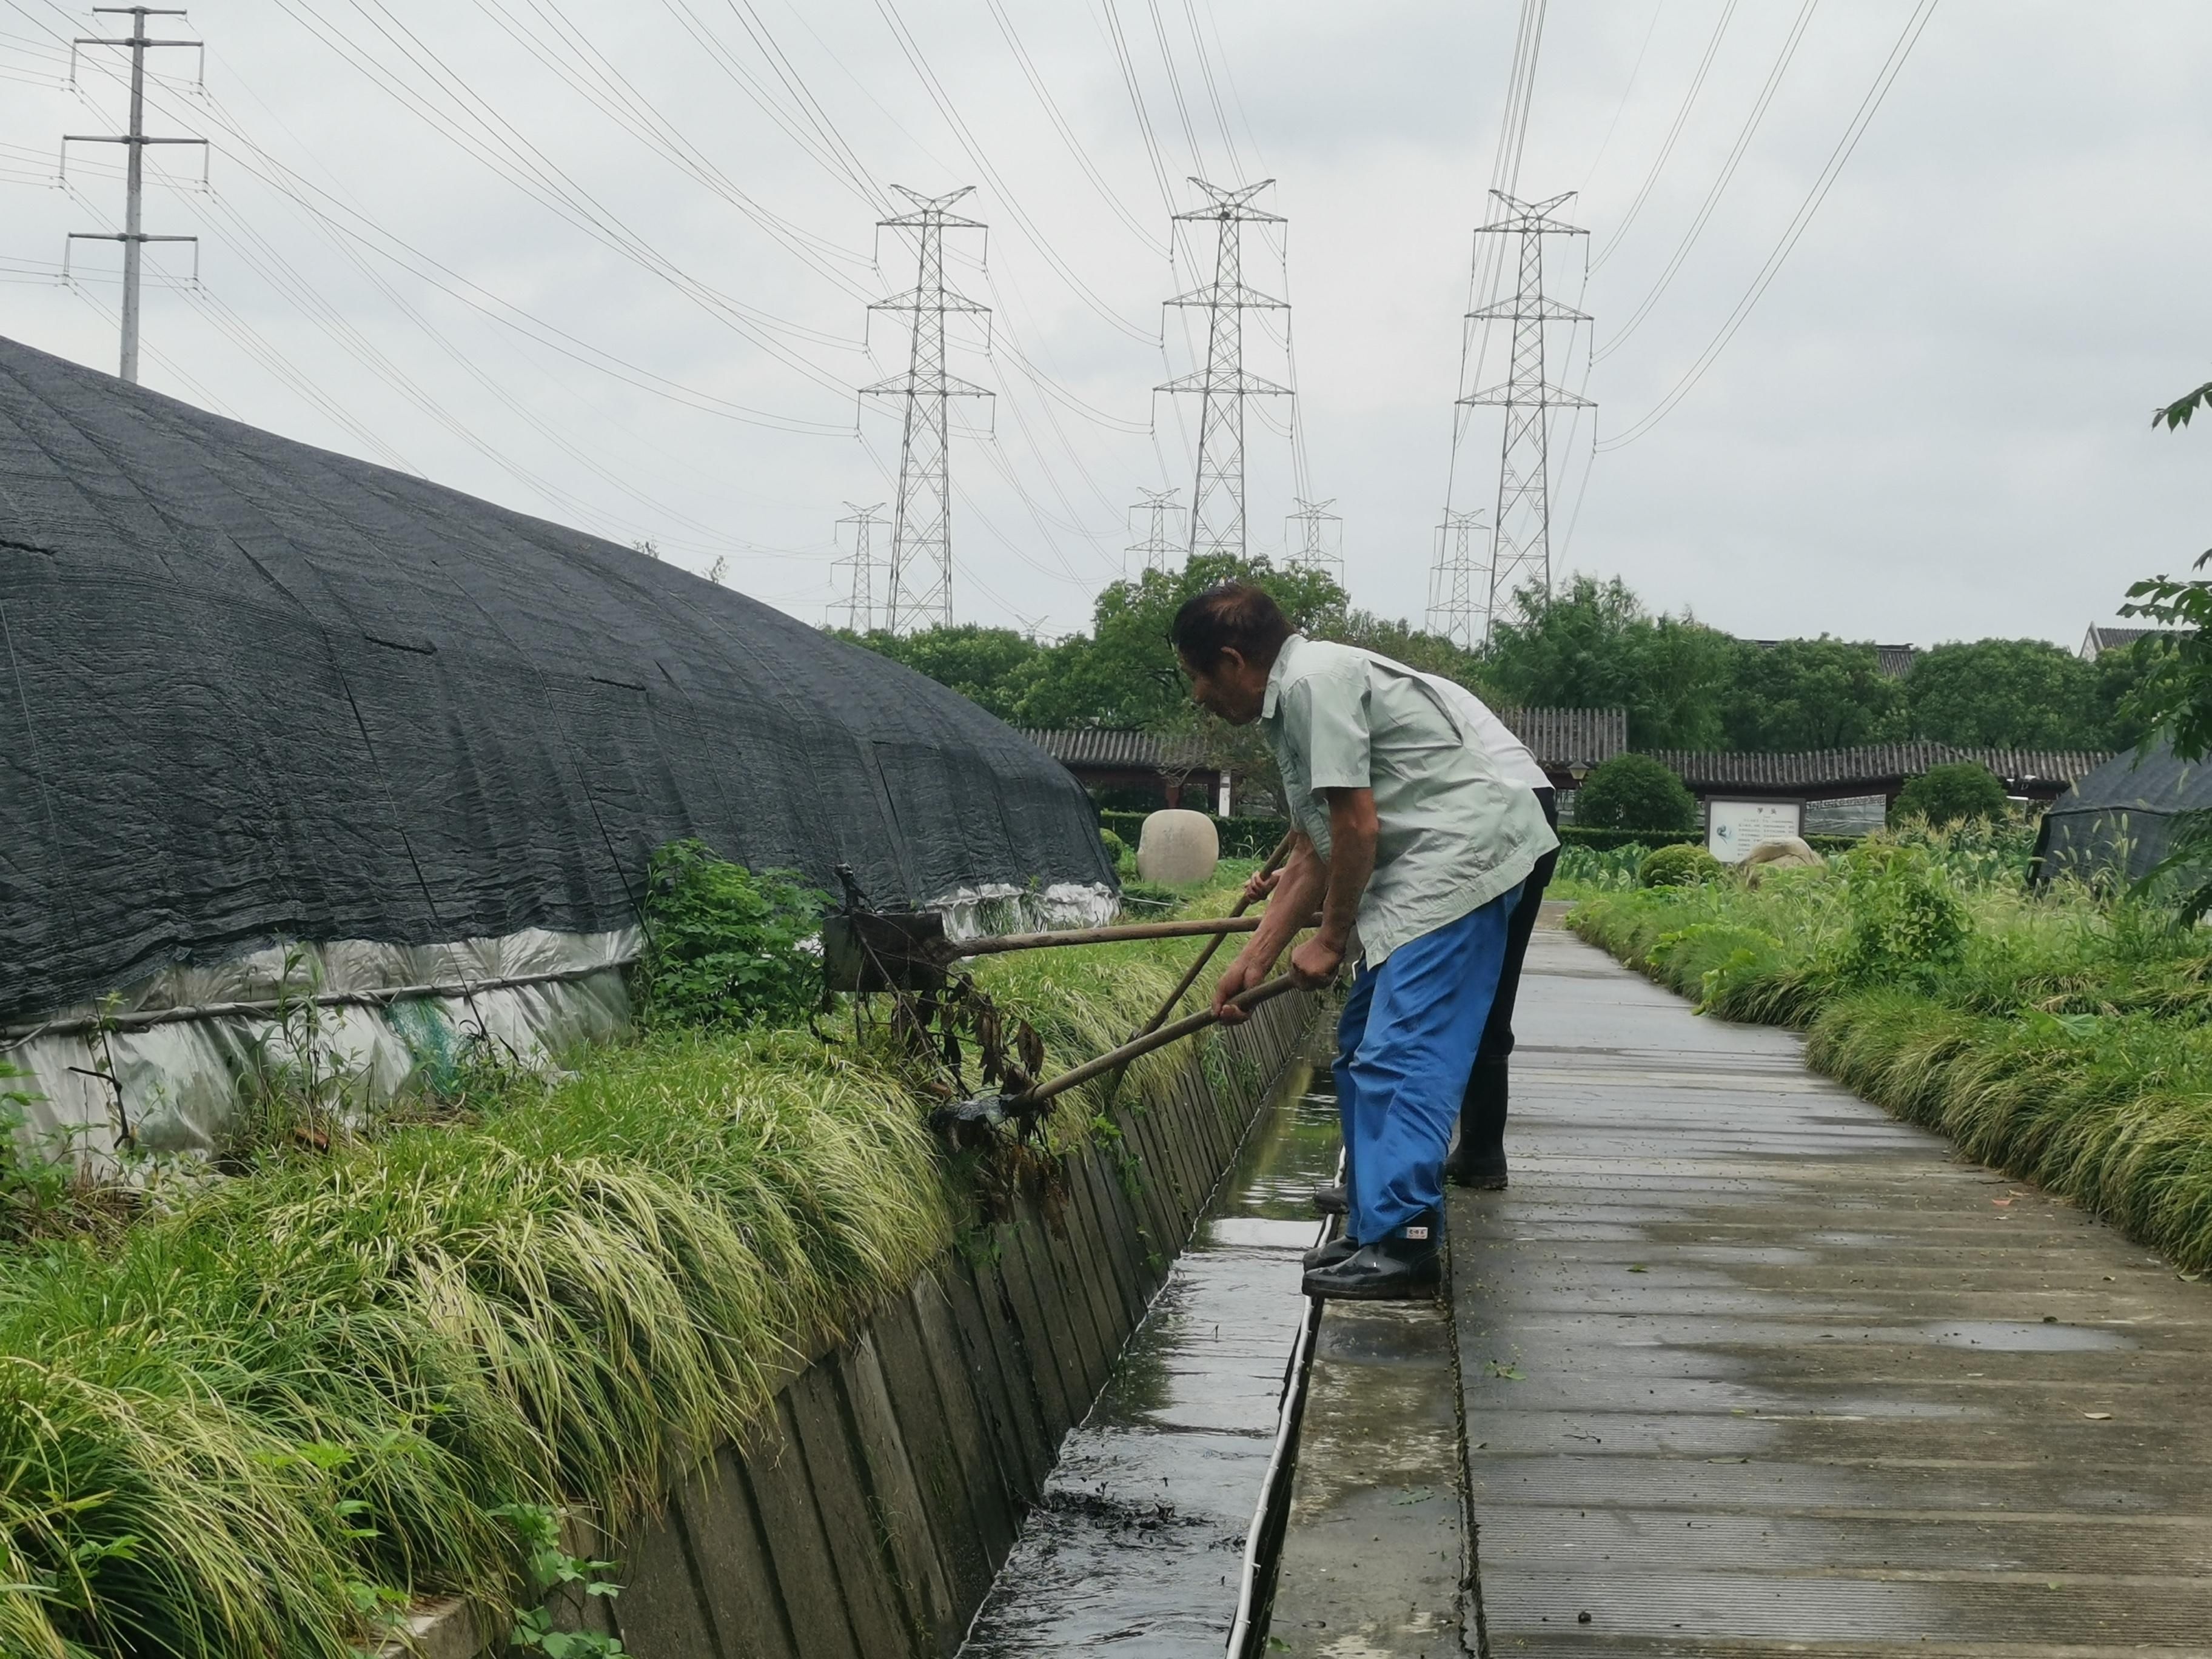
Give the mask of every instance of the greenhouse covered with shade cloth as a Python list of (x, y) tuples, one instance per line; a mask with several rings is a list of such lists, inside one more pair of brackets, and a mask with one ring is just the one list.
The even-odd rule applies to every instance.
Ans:
[(2086, 878), (2119, 875), (2139, 880), (2167, 855), (2179, 815), (2212, 809), (2212, 759), (2184, 762), (2162, 744), (2119, 754), (2078, 780), (2049, 810), (2039, 836), (2037, 873), (2042, 880), (2069, 874)]
[[(0, 338), (0, 1060), (34, 1073), (33, 1128), (110, 1121), (156, 1144), (204, 1145), (223, 1082), (270, 1009), (309, 983), (356, 1039), (364, 1066), (403, 1073), (447, 1047), (453, 1022), (544, 1046), (618, 1019), (648, 857), (686, 836), (753, 869), (786, 868), (833, 892), (841, 864), (883, 908), (988, 901), (1095, 915), (1114, 890), (1090, 799), (1052, 758), (951, 690), (647, 555), (394, 471), (275, 436)], [(411, 1018), (394, 1019), (380, 1000), (422, 987)]]

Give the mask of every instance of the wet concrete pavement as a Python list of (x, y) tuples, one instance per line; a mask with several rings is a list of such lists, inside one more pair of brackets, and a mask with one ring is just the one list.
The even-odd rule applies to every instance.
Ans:
[[(2067, 1656), (2212, 1650), (2212, 1297), (2116, 1233), (2023, 1184), (1954, 1159), (1945, 1144), (1804, 1071), (1795, 1036), (1710, 1020), (1560, 931), (1539, 931), (1521, 994), (1508, 1192), (1454, 1194), (1449, 1221), (1455, 1327), (1479, 1588), (1464, 1640), (1487, 1654), (1601, 1653)], [(1411, 1649), (1301, 1640), (1277, 1624), (1297, 1651), (1352, 1656)]]

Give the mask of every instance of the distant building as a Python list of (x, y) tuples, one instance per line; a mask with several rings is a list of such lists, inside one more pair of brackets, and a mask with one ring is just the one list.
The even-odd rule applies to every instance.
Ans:
[[(1910, 644), (1878, 644), (1874, 647), (1879, 672), (1889, 678), (1902, 679), (1909, 674), (1921, 653), (1918, 647)], [(1771, 649), (1782, 643), (1795, 642), (1771, 639), (1761, 639), (1747, 641), (1764, 649)]]
[[(1220, 811), (1236, 805), (1235, 779), (1207, 762), (1195, 740), (1115, 727), (1058, 730), (1025, 729), (1022, 734), (1049, 754), (1094, 793), (1135, 792), (1165, 806), (1188, 805)], [(1590, 769), (1628, 748), (1626, 710), (1539, 708), (1497, 710), (1500, 720), (1527, 745), (1559, 790), (1571, 790)]]
[(2090, 625), (2077, 653), (2082, 660), (2094, 663), (2105, 652), (2123, 649), (2148, 635), (2166, 630), (2138, 627)]

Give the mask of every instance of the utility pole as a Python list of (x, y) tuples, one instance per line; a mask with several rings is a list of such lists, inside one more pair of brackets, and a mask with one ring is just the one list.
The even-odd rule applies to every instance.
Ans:
[[(880, 502), (866, 507), (847, 501), (853, 515), (837, 521), (837, 525), (854, 526), (854, 553), (834, 562), (833, 571), (848, 568), (852, 571), (848, 598), (843, 606), (846, 615), (845, 627), (850, 631), (864, 634), (873, 631), (876, 626), (877, 563), (872, 544), (872, 533), (884, 504)], [(829, 611), (833, 613), (840, 607), (833, 602)]]
[[(1184, 550), (1180, 540), (1170, 537), (1166, 527), (1169, 517), (1182, 512), (1173, 501), (1178, 491), (1173, 489), (1164, 490), (1141, 490), (1144, 500), (1128, 508), (1131, 514), (1145, 514), (1149, 517), (1149, 532), (1143, 538), (1126, 548), (1127, 556), (1141, 556), (1139, 574), (1154, 571), (1173, 572), (1175, 557)], [(1124, 575), (1127, 575), (1128, 560), (1125, 557)]]
[(912, 337), (908, 373), (862, 388), (862, 395), (899, 398), (903, 404), (902, 440), (884, 626), (894, 632), (951, 624), (952, 572), (948, 459), (950, 400), (954, 398), (991, 398), (991, 391), (946, 372), (946, 314), (962, 313), (988, 317), (990, 309), (947, 288), (944, 275), (943, 233), (947, 228), (985, 229), (981, 223), (949, 212), (974, 186), (931, 198), (895, 185), (891, 186), (915, 205), (909, 212), (878, 222), (878, 228), (916, 229), (920, 246), (917, 282), (915, 288), (878, 302), (869, 310), (902, 313), (908, 318)]
[(143, 248), (149, 241), (198, 243), (191, 235), (149, 235), (143, 232), (143, 150), (150, 144), (208, 144), (204, 138), (148, 137), (144, 131), (145, 52), (151, 47), (189, 47), (199, 50), (204, 79), (204, 50), (202, 41), (149, 38), (146, 22), (153, 15), (186, 16), (185, 10), (141, 6), (95, 6), (94, 15), (124, 15), (132, 18), (131, 33), (126, 38), (77, 37), (72, 43), (71, 79), (74, 83), (77, 48), (88, 45), (128, 46), (131, 51), (129, 131), (123, 135), (64, 135), (64, 173), (68, 143), (79, 142), (120, 143), (127, 147), (125, 226), (122, 233), (70, 233), (69, 240), (116, 240), (123, 245), (125, 265), (118, 374), (128, 383), (138, 382)]
[(1318, 570), (1331, 576), (1340, 588), (1344, 586), (1345, 574), (1341, 536), (1341, 517), (1328, 511), (1334, 500), (1316, 502), (1294, 496), (1297, 510), (1285, 518), (1285, 538), (1289, 563), (1294, 568)]
[(1174, 216), (1177, 222), (1212, 221), (1217, 225), (1217, 267), (1213, 283), (1166, 301), (1170, 306), (1204, 307), (1209, 311), (1206, 362), (1202, 371), (1174, 379), (1155, 389), (1170, 393), (1197, 392), (1201, 398), (1194, 501), (1190, 520), (1189, 554), (1224, 553), (1242, 557), (1247, 553), (1243, 400), (1251, 396), (1291, 396), (1291, 389), (1244, 373), (1242, 362), (1242, 311), (1249, 308), (1288, 310), (1287, 302), (1260, 293), (1243, 283), (1241, 275), (1241, 226), (1247, 222), (1284, 223), (1282, 217), (1250, 206), (1250, 199), (1273, 180), (1224, 189), (1193, 176), (1190, 181), (1207, 195), (1209, 205)]
[[(1459, 399), (1464, 407), (1498, 406), (1504, 411), (1498, 488), (1492, 528), (1492, 551), (1486, 586), (1481, 639), (1486, 642), (1498, 621), (1513, 619), (1516, 593), (1531, 584), (1548, 596), (1551, 585), (1548, 481), (1548, 411), (1558, 407), (1595, 407), (1589, 400), (1546, 380), (1546, 325), (1560, 321), (1587, 321), (1588, 316), (1544, 295), (1542, 289), (1542, 240), (1547, 234), (1583, 235), (1589, 233), (1553, 216), (1576, 195), (1571, 191), (1532, 204), (1493, 189), (1506, 214), (1476, 233), (1519, 237), (1519, 283), (1515, 295), (1468, 313), (1468, 322), (1509, 321), (1513, 326), (1507, 379)], [(1474, 646), (1471, 626), (1462, 645)]]
[(1483, 516), (1479, 511), (1448, 511), (1438, 530), (1437, 554), (1432, 567), (1425, 629), (1471, 649), (1486, 633), (1480, 622), (1482, 606), (1477, 593), (1474, 532), (1483, 527)]

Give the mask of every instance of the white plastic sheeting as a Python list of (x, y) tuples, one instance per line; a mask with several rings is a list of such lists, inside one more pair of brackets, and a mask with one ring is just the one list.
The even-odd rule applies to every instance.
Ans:
[[(634, 927), (591, 934), (534, 930), (446, 945), (401, 946), (361, 941), (266, 948), (222, 965), (167, 969), (99, 1003), (80, 1004), (0, 1034), (0, 1059), (30, 1075), (0, 1082), (0, 1087), (31, 1095), (26, 1148), (106, 1159), (125, 1143), (153, 1155), (211, 1152), (255, 1071), (311, 1064), (341, 1079), (349, 1103), (368, 1107), (441, 1080), (476, 1042), (506, 1062), (543, 1066), (580, 1045), (617, 1036), (632, 1015), (623, 969), (637, 957), (642, 935)], [(1036, 889), (1003, 884), (957, 889), (933, 902), (952, 939), (1103, 924), (1115, 915), (1117, 896), (1103, 884), (1060, 883)]]
[[(628, 1023), (631, 1009), (622, 969), (639, 949), (636, 928), (585, 934), (532, 931), (447, 945), (400, 946), (357, 941), (264, 949), (217, 966), (168, 969), (99, 1003), (63, 1009), (0, 1040), (0, 1059), (30, 1074), (0, 1085), (32, 1096), (25, 1133), (33, 1146), (58, 1152), (65, 1144), (98, 1159), (129, 1138), (140, 1152), (167, 1154), (210, 1152), (256, 1066), (313, 1065), (342, 1079), (347, 1100), (361, 1106), (385, 1100), (448, 1074), (473, 1040), (525, 1065), (541, 1065), (585, 1042), (611, 1037)], [(301, 1006), (313, 998), (312, 1040)]]

